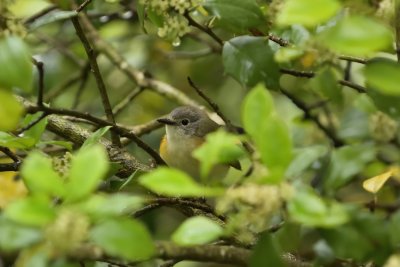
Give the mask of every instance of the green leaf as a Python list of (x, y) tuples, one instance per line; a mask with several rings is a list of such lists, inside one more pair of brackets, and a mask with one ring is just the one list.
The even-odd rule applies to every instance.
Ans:
[(50, 196), (56, 196), (60, 197), (64, 195), (64, 186), (61, 178), (58, 174), (53, 168), (52, 159), (47, 157), (39, 152), (33, 152), (25, 159), (21, 169), (21, 173), (25, 184), (28, 188), (33, 194), (44, 193), (48, 194)]
[(176, 169), (166, 168), (159, 168), (138, 178), (139, 179), (139, 183), (143, 186), (152, 191), (158, 194), (167, 196), (184, 197), (195, 197), (216, 196), (220, 195), (224, 192), (223, 188), (210, 187), (206, 187), (201, 185), (197, 183), (190, 177), (185, 173), (181, 171)]
[(327, 147), (320, 145), (315, 145), (317, 146), (312, 146), (304, 148), (299, 149), (296, 153), (295, 157), (294, 158), (290, 164), (286, 172), (286, 176), (288, 177), (295, 178), (299, 177), (306, 169), (314, 163), (321, 157), (327, 153)]
[(122, 193), (111, 194), (113, 195), (98, 194), (94, 195), (78, 205), (78, 208), (82, 210), (92, 216), (96, 218), (101, 218), (128, 214), (138, 209), (143, 206), (144, 199), (138, 196), (134, 196)]
[(364, 169), (367, 163), (375, 159), (376, 152), (374, 147), (370, 144), (356, 144), (358, 145), (345, 146), (333, 151), (330, 165), (329, 165), (326, 178), (324, 180), (324, 188), (328, 190), (335, 190), (339, 188), (349, 182), (353, 177)]
[(251, 256), (249, 266), (252, 267), (271, 266), (278, 267), (282, 267), (286, 266), (281, 258), (282, 252), (278, 245), (276, 240), (272, 238), (271, 233), (262, 234), (257, 243)]
[(367, 85), (370, 86), (384, 94), (396, 96), (400, 96), (400, 90), (399, 86), (400, 82), (400, 64), (395, 61), (388, 59), (382, 58), (371, 60), (365, 66), (364, 72), (366, 79)]
[(16, 137), (7, 133), (3, 132), (0, 132), (0, 146), (11, 148), (25, 149), (30, 148), (35, 145), (35, 140), (31, 137)]
[(379, 110), (395, 118), (400, 118), (400, 96), (396, 96), (384, 94), (383, 93), (378, 91), (371, 88), (369, 88), (367, 92), (367, 94), (372, 101)]
[[(42, 135), (45, 130), (47, 123), (47, 118), (42, 118), (42, 119), (29, 129), (24, 132), (23, 135), (25, 137), (30, 137), (34, 139), (35, 140), (35, 144), (38, 143)], [(21, 128), (28, 126), (31, 123), (36, 121), (42, 114), (42, 112), (37, 112), (39, 113), (31, 114), (27, 114), (25, 117), (21, 126)]]
[[(11, 93), (0, 88), (0, 97), (1, 101), (0, 110), (0, 131), (10, 131), (14, 130), (17, 126), (20, 119), (23, 113), (23, 107)], [(0, 55), (2, 53), (0, 50)], [(1, 73), (0, 78), (1, 80)]]
[(260, 37), (240, 36), (225, 42), (222, 53), (225, 72), (227, 73), (244, 85), (249, 86), (253, 86), (260, 82), (264, 82), (269, 89), (277, 90), (279, 87), (279, 80), (280, 74), (278, 65), (274, 60), (274, 54), (268, 43), (267, 39)]
[(238, 31), (248, 30), (250, 28), (254, 28), (263, 24), (266, 23), (262, 12), (256, 0), (205, 0), (203, 6), (210, 11), (212, 15), (216, 16), (219, 20), (221, 26), (231, 30)]
[(48, 198), (42, 195), (35, 196), (30, 196), (13, 202), (8, 205), (4, 211), (4, 215), (8, 218), (16, 222), (23, 224), (34, 226), (43, 226), (51, 222), (56, 216), (54, 208), (52, 206), (52, 201)]
[(97, 130), (97, 131), (90, 135), (90, 137), (86, 139), (81, 148), (81, 149), (86, 147), (97, 143), (100, 139), (112, 126), (107, 126), (102, 128), (101, 128)]
[(282, 47), (275, 53), (274, 58), (277, 63), (284, 63), (289, 62), (298, 58), (304, 54), (304, 51), (298, 48), (294, 47)]
[(181, 224), (178, 229), (174, 232), (172, 236), (172, 240), (179, 245), (186, 246), (199, 245), (206, 244), (213, 241), (218, 239), (223, 233), (223, 228), (219, 224), (212, 220), (208, 218), (201, 216), (196, 216), (188, 219)]
[(326, 46), (339, 53), (343, 53), (358, 56), (364, 56), (376, 51), (388, 48), (390, 47), (393, 41), (391, 30), (385, 26), (368, 17), (358, 16), (349, 16), (340, 21), (333, 27), (328, 29), (320, 34), (320, 39)]
[(14, 222), (0, 217), (0, 251), (12, 251), (24, 248), (33, 244), (37, 242), (42, 238), (42, 234), (40, 230), (41, 229), (29, 227), (17, 224)]
[(284, 178), (284, 174), (292, 159), (292, 145), (288, 130), (284, 122), (277, 117), (272, 116), (265, 119), (261, 119), (259, 125), (259, 133), (254, 138), (255, 145), (261, 154), (261, 161), (269, 168), (270, 173), (269, 177), (264, 181), (267, 182), (278, 183)]
[(139, 222), (135, 220), (124, 218), (116, 218), (114, 219), (108, 219), (103, 221), (92, 229), (90, 233), (91, 240), (97, 245), (104, 249), (106, 253), (112, 256), (121, 257), (127, 260), (137, 261), (149, 259), (155, 252), (155, 247), (150, 235), (145, 227)]
[(105, 149), (100, 145), (92, 145), (82, 149), (72, 158), (70, 171), (68, 180), (66, 184), (66, 200), (72, 201), (80, 199), (85, 197), (95, 190), (102, 180), (107, 172), (108, 168), (108, 158)]
[(310, 190), (305, 191), (301, 191), (296, 193), (294, 197), (289, 201), (288, 206), (288, 211), (291, 219), (299, 223), (309, 226), (314, 226), (328, 228), (335, 227), (343, 224), (347, 222), (349, 218), (347, 213), (343, 206), (338, 203), (333, 201), (333, 200), (329, 202), (322, 199), (320, 197)]
[(73, 143), (68, 141), (54, 140), (50, 140), (52, 141), (44, 141), (39, 143), (41, 144), (48, 145), (52, 145), (59, 146), (63, 147), (69, 151), (72, 151), (73, 147)]
[[(234, 135), (229, 134), (222, 130), (220, 130), (210, 134), (206, 136), (206, 142), (193, 152), (194, 157), (200, 160), (201, 164), (201, 173), (202, 177), (207, 177), (207, 176), (215, 165), (219, 163), (231, 163), (238, 159), (245, 154), (245, 153), (240, 144), (238, 137)], [(220, 176), (215, 178), (221, 178)]]
[(345, 225), (334, 229), (328, 229), (321, 231), (323, 237), (328, 243), (335, 253), (336, 257), (345, 258), (351, 258), (357, 261), (362, 261), (366, 260), (369, 254), (373, 254), (377, 252), (377, 250), (364, 234), (359, 232), (357, 228)]
[(265, 85), (259, 84), (249, 92), (244, 100), (242, 110), (242, 119), (244, 127), (247, 133), (253, 136), (257, 136), (259, 129), (259, 123), (262, 118), (266, 118), (270, 116), (274, 110), (274, 106), (272, 97), (270, 93), (266, 90)]
[[(31, 59), (30, 53), (28, 48), (22, 39), (18, 37), (14, 36), (9, 36), (5, 37), (3, 36), (0, 40), (0, 65), (2, 68), (0, 74), (0, 88), (11, 90), (12, 88), (17, 87), (22, 89), (27, 92), (31, 91), (32, 87), (33, 75)], [(3, 97), (1, 97), (2, 101), (3, 103)]]
[(270, 174), (265, 182), (277, 183), (283, 179), (285, 170), (288, 166), (292, 157), (292, 146), (287, 127), (282, 120), (277, 117), (272, 112), (274, 108), (272, 98), (263, 85), (257, 85), (246, 97), (242, 109), (242, 118), (245, 129), (252, 139), (261, 155), (262, 162), (268, 167)]
[(306, 0), (289, 0), (285, 1), (281, 10), (278, 14), (277, 19), (278, 25), (289, 26), (293, 24), (300, 24), (309, 27), (313, 27), (328, 20), (338, 12), (341, 7), (340, 3), (335, 0), (312, 0), (314, 1)]
[(314, 91), (320, 94), (328, 99), (334, 103), (339, 104), (343, 104), (343, 98), (342, 89), (338, 83), (338, 78), (333, 68), (322, 68), (313, 79), (310, 80), (310, 84)]

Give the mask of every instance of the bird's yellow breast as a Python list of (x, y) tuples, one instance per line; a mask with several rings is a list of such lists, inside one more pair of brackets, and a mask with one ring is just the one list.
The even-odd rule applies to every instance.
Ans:
[[(200, 174), (199, 161), (192, 156), (192, 152), (202, 144), (204, 143), (204, 139), (199, 137), (182, 138), (179, 142), (175, 142), (171, 145), (166, 134), (162, 139), (160, 145), (159, 151), (162, 158), (169, 166), (179, 169), (187, 173), (191, 176), (197, 179), (200, 179)], [(217, 165), (211, 172), (210, 177), (215, 178), (223, 178), (225, 175), (229, 167), (227, 166)]]

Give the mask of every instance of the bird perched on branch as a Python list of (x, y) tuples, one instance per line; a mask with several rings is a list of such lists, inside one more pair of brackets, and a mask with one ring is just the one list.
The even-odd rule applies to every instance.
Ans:
[[(162, 158), (169, 166), (180, 169), (196, 179), (200, 179), (200, 174), (199, 161), (192, 156), (192, 152), (202, 144), (205, 142), (205, 136), (210, 133), (217, 130), (222, 126), (210, 119), (206, 112), (196, 107), (190, 106), (183, 106), (175, 109), (165, 118), (158, 119), (158, 122), (165, 124), (166, 128), (166, 134), (162, 139), (160, 145), (160, 154)], [(230, 166), (240, 170), (241, 169), (240, 162), (236, 161), (228, 165), (224, 165), (220, 164), (215, 166), (210, 173), (209, 178), (218, 178), (222, 179), (226, 174)]]

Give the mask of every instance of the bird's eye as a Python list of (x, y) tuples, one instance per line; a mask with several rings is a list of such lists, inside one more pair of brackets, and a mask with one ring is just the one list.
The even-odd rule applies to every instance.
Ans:
[(182, 121), (181, 119), (181, 124), (185, 126), (189, 124), (189, 120), (187, 119), (183, 119)]

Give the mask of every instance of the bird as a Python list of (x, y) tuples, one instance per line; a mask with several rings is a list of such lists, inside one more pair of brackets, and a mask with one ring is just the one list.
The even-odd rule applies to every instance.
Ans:
[[(161, 158), (166, 162), (168, 166), (176, 168), (181, 170), (198, 180), (201, 178), (200, 172), (199, 161), (193, 157), (192, 152), (205, 142), (206, 135), (223, 127), (209, 117), (205, 111), (195, 106), (180, 106), (171, 111), (166, 117), (158, 119), (157, 121), (165, 125), (166, 133), (161, 140), (159, 150)], [(224, 178), (230, 167), (231, 166), (239, 170), (241, 169), (239, 161), (236, 161), (229, 164), (217, 164), (211, 171), (208, 178)]]

